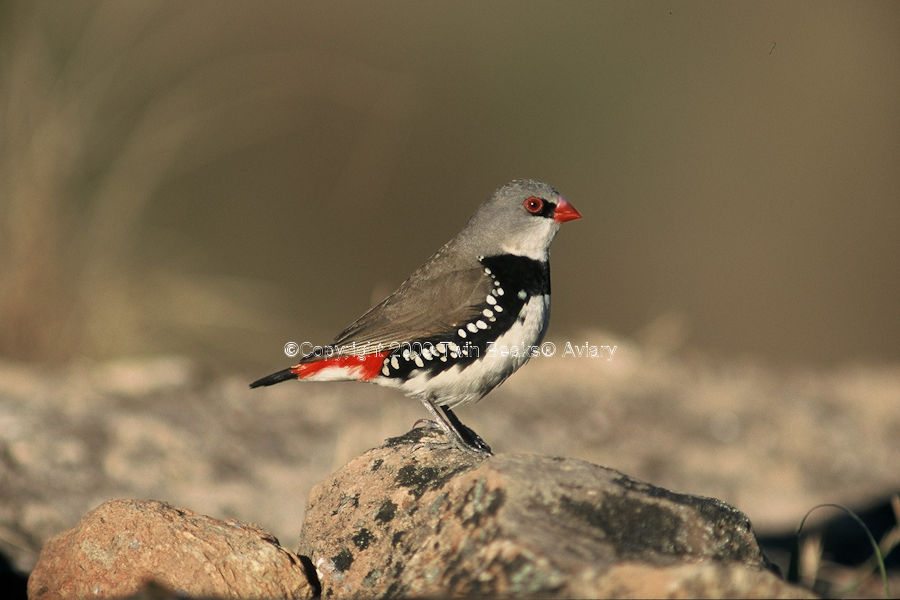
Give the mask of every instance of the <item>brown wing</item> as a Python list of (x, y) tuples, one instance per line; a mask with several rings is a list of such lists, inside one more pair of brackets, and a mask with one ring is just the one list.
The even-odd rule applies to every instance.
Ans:
[(440, 268), (433, 264), (426, 264), (415, 272), (391, 295), (363, 315), (338, 335), (332, 345), (339, 347), (353, 346), (347, 353), (360, 353), (362, 347), (366, 353), (386, 350), (399, 344), (410, 343), (449, 334), (462, 325), (473, 320), (481, 311), (492, 286), (491, 279), (477, 262), (475, 267), (454, 269)]

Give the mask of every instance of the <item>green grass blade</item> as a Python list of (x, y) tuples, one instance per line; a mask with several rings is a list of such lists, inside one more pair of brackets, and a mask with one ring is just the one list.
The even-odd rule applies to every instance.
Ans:
[(824, 503), (813, 507), (806, 513), (801, 521), (796, 533), (794, 548), (791, 557), (788, 573), (788, 581), (794, 583), (799, 582), (799, 567), (800, 535), (807, 519), (815, 510), (825, 507), (829, 507), (836, 508), (843, 511), (859, 524), (868, 538), (878, 565), (881, 576), (886, 599), (890, 597), (890, 589), (883, 557), (881, 551), (877, 542), (869, 529), (858, 515), (849, 508), (843, 505), (834, 503)]

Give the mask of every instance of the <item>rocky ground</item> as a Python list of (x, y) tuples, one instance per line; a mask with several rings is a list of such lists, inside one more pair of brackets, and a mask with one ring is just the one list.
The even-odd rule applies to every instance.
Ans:
[(39, 600), (173, 596), (199, 598), (362, 598), (653, 598), (809, 598), (809, 590), (784, 581), (765, 558), (746, 516), (719, 500), (674, 493), (630, 478), (622, 473), (579, 460), (527, 454), (499, 454), (486, 459), (447, 448), (428, 447), (434, 432), (416, 429), (358, 457), (312, 488), (296, 555), (257, 527), (233, 520), (223, 522), (154, 500), (112, 500), (87, 514), (76, 527), (46, 543), (28, 581), (28, 598)]
[[(12, 572), (29, 573), (45, 540), (75, 525), (83, 514), (110, 498), (155, 498), (203, 514), (255, 523), (294, 549), (304, 517), (305, 501), (313, 485), (364, 451), (408, 430), (425, 413), (417, 403), (390, 390), (357, 384), (287, 384), (251, 392), (246, 384), (261, 373), (220, 376), (179, 357), (49, 366), (0, 363), (0, 551)], [(883, 508), (900, 489), (900, 366), (847, 366), (832, 370), (780, 371), (748, 362), (726, 362), (676, 351), (658, 343), (637, 344), (599, 332), (588, 332), (566, 353), (565, 341), (557, 341), (556, 356), (536, 358), (481, 403), (457, 413), (500, 453), (529, 453), (576, 458), (614, 468), (636, 478), (679, 492), (719, 498), (747, 514), (777, 563), (785, 561), (781, 546), (809, 508), (832, 501), (858, 509)], [(822, 537), (831, 587), (816, 588), (833, 595), (877, 594), (881, 588), (870, 580), (856, 589), (844, 590), (856, 572), (827, 562), (865, 538), (861, 531), (843, 530)], [(589, 345), (615, 345), (614, 356), (600, 349), (595, 357), (576, 356), (586, 340)], [(815, 544), (805, 544), (807, 561), (816, 562)], [(813, 515), (820, 522), (837, 514), (822, 509)], [(900, 589), (894, 569), (894, 591)], [(866, 558), (862, 550), (851, 559)]]

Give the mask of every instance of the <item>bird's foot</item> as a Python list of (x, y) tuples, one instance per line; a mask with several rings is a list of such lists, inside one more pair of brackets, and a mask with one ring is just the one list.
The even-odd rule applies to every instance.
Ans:
[(438, 450), (449, 450), (455, 447), (449, 440), (440, 441), (424, 440), (420, 439), (412, 445), (412, 450), (426, 449), (431, 451)]
[(482, 441), (482, 445), (478, 446), (470, 445), (464, 441), (455, 439), (451, 436), (445, 434), (446, 437), (441, 441), (433, 439), (427, 440), (420, 440), (413, 444), (413, 450), (424, 448), (430, 450), (450, 450), (454, 449), (459, 450), (471, 456), (483, 459), (492, 455), (489, 446)]
[[(421, 438), (413, 444), (413, 449), (416, 450), (421, 448), (425, 448), (431, 450), (447, 450), (459, 447), (451, 441), (452, 437), (448, 435), (451, 439), (444, 439), (443, 441), (431, 440), (422, 440)], [(437, 420), (422, 418), (413, 423), (413, 429), (420, 429), (426, 432), (424, 435), (430, 437), (434, 434), (443, 434), (447, 435), (445, 430)]]
[(443, 411), (463, 442), (468, 448), (473, 449), (477, 452), (489, 455), (492, 455), (492, 449), (475, 431), (461, 422), (455, 414), (448, 407), (442, 407)]
[(412, 429), (422, 428), (420, 429), (432, 430), (436, 429), (442, 431), (443, 429), (435, 420), (423, 418), (421, 418), (414, 422)]
[(479, 436), (473, 430), (462, 424), (456, 416), (449, 408), (443, 407), (439, 410), (429, 398), (423, 397), (419, 399), (435, 419), (420, 419), (414, 426), (422, 422), (424, 429), (440, 429), (448, 439), (444, 442), (418, 442), (417, 446), (427, 447), (431, 449), (444, 449), (455, 448), (473, 456), (483, 458), (493, 455), (490, 446)]

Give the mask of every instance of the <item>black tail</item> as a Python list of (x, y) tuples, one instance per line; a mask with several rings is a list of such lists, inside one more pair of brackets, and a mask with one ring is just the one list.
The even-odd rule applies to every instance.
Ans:
[(284, 381), (296, 379), (299, 377), (288, 369), (283, 370), (266, 376), (255, 381), (250, 384), (250, 388), (254, 388), (276, 384)]

